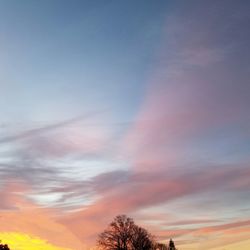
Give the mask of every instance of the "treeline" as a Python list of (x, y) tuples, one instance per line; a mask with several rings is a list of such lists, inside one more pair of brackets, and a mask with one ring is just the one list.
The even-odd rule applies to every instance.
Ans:
[[(118, 215), (101, 234), (99, 234), (97, 242), (97, 248), (101, 250), (177, 250), (175, 246), (174, 242), (171, 238), (168, 244), (160, 243), (156, 241), (154, 236), (150, 234), (147, 230), (135, 224), (133, 220), (125, 215)], [(0, 244), (0, 250), (10, 250), (7, 244)]]
[(103, 250), (177, 250), (175, 246), (174, 242), (171, 238), (168, 245), (156, 242), (155, 237), (150, 234), (147, 230), (135, 224), (133, 220), (125, 215), (119, 215), (110, 223), (106, 230), (105, 230), (98, 236), (97, 245), (98, 249)]

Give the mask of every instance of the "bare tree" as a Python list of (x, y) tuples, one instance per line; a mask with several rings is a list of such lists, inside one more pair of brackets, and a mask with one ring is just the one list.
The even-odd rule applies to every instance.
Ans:
[(148, 250), (153, 249), (154, 244), (153, 243), (153, 237), (148, 233), (146, 229), (136, 226), (133, 228), (132, 239), (132, 249), (135, 250), (139, 250), (137, 249), (144, 250)]
[(155, 250), (167, 250), (167, 246), (165, 244), (159, 243), (155, 243)]
[(107, 229), (102, 233), (99, 235), (98, 244), (101, 249), (108, 250), (128, 250), (131, 240), (131, 231), (132, 229), (135, 225), (132, 219), (128, 218), (124, 215), (120, 215), (115, 218), (113, 222), (111, 222)]
[(151, 250), (153, 247), (153, 243), (152, 236), (144, 229), (138, 226), (134, 223), (133, 219), (129, 218), (125, 215), (118, 215), (114, 220), (103, 233), (100, 234), (97, 243), (100, 249), (107, 250)]

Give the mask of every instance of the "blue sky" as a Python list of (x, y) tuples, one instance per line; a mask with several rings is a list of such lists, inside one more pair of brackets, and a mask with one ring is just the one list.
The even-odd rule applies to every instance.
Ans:
[[(145, 80), (152, 65), (154, 54), (159, 46), (164, 15), (167, 4), (163, 0), (159, 6), (148, 1), (142, 4), (144, 10), (140, 11), (142, 1), (136, 3), (132, 1), (124, 3), (113, 1), (106, 3), (100, 3), (100, 1), (73, 1), (72, 3), (59, 1), (45, 1), (41, 2), (27, 1), (22, 2), (2, 1), (1, 6), (2, 54), (3, 81), (6, 89), (4, 96), (6, 117), (13, 116), (20, 120), (27, 118), (34, 119), (35, 112), (38, 120), (44, 120), (69, 116), (74, 116), (92, 109), (108, 108), (114, 112), (119, 121), (123, 119), (130, 119), (139, 103), (140, 97), (145, 87)], [(60, 108), (65, 111), (61, 115)], [(118, 113), (123, 113), (121, 118)], [(29, 105), (36, 102), (36, 105)], [(16, 105), (11, 105), (14, 101)]]

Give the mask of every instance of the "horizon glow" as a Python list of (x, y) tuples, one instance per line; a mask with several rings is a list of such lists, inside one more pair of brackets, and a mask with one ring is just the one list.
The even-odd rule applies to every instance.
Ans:
[(12, 1), (2, 0), (0, 4), (0, 194), (0, 239), (15, 250), (51, 249), (56, 250), (87, 250), (94, 249), (97, 237), (117, 214), (126, 214), (153, 234), (161, 242), (166, 243), (173, 238), (179, 250), (214, 250), (249, 249), (250, 215), (250, 153), (250, 83), (249, 43), (250, 2), (229, 0), (217, 1), (153, 1), (147, 0), (129, 1), (58, 1)]

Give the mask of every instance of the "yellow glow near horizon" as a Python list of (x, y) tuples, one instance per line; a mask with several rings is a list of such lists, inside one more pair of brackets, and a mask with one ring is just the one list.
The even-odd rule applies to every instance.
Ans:
[(234, 249), (249, 250), (250, 248), (250, 240), (246, 240), (244, 241), (239, 242), (226, 245), (222, 247), (214, 248), (211, 250), (236, 250)]
[(2, 244), (8, 244), (11, 250), (45, 250), (43, 249), (50, 250), (72, 250), (68, 248), (63, 248), (55, 246), (49, 243), (45, 240), (32, 236), (25, 234), (14, 232), (0, 232), (0, 239), (2, 242)]

